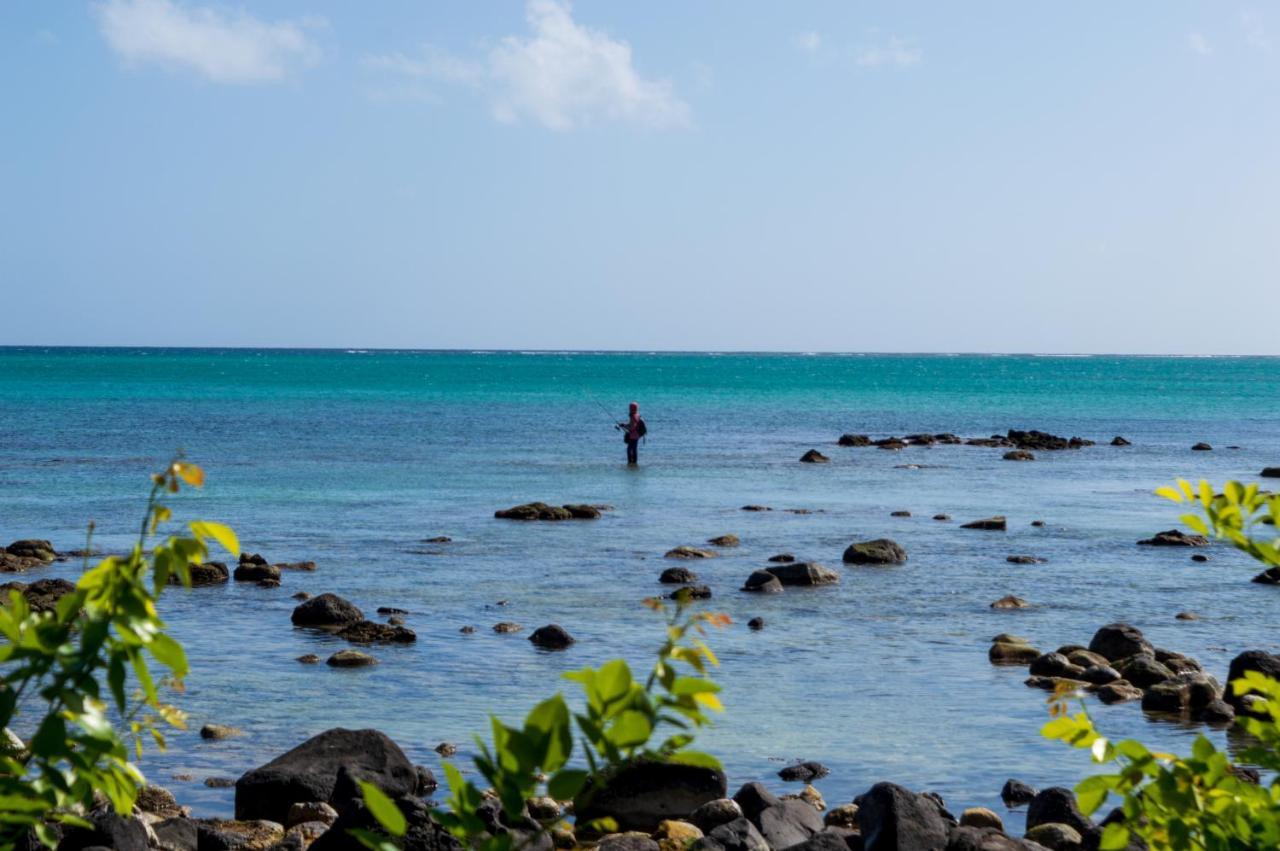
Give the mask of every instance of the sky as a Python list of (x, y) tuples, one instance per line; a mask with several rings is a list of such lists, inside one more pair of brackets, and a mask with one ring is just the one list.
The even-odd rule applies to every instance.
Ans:
[(1280, 4), (1270, 2), (966, 3), (530, 0), (524, 2), (284, 0), (222, 4), (193, 0), (2, 0), (0, 17), (0, 345), (150, 345), (429, 348), (1280, 354)]

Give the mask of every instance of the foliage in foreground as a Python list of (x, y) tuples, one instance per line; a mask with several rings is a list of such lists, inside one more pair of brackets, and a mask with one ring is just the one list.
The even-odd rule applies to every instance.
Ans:
[[(635, 760), (649, 759), (719, 768), (719, 762), (709, 754), (690, 750), (695, 730), (711, 723), (710, 711), (722, 711), (718, 685), (708, 677), (708, 668), (719, 663), (702, 638), (707, 626), (727, 626), (727, 616), (703, 612), (686, 614), (684, 598), (677, 596), (674, 608), (655, 598), (645, 602), (666, 620), (666, 637), (647, 680), (638, 681), (624, 659), (614, 659), (598, 667), (565, 673), (564, 678), (578, 684), (586, 703), (575, 712), (560, 693), (534, 706), (520, 727), (510, 726), (491, 716), (492, 743), (476, 738), (479, 753), (474, 760), (475, 768), (500, 806), (502, 823), (523, 825), (527, 800), (543, 792), (558, 801), (589, 797), (593, 782), (603, 780), (610, 771)], [(455, 765), (444, 764), (450, 791), (446, 807), (432, 813), (439, 823), (467, 847), (481, 851), (508, 851), (516, 845), (512, 833), (492, 831), (485, 817), (486, 790), (466, 779)], [(371, 784), (362, 784), (366, 804), (385, 832), (394, 838), (405, 835), (406, 820), (395, 804)], [(389, 851), (398, 847), (395, 841), (367, 831), (352, 831), (366, 848)], [(577, 746), (587, 768), (569, 766)], [(615, 827), (608, 818), (591, 826), (604, 832)]]
[[(1226, 686), (1237, 695), (1255, 695), (1258, 699), (1237, 723), (1255, 742), (1241, 757), (1274, 776), (1269, 785), (1255, 783), (1236, 772), (1227, 752), (1219, 751), (1204, 734), (1197, 737), (1188, 756), (1154, 752), (1135, 740), (1111, 742), (1097, 731), (1087, 712), (1067, 715), (1066, 693), (1055, 693), (1051, 711), (1055, 717), (1041, 730), (1046, 737), (1091, 750), (1094, 761), (1112, 766), (1115, 773), (1087, 777), (1075, 788), (1081, 809), (1088, 814), (1096, 811), (1113, 795), (1119, 796), (1124, 819), (1105, 825), (1100, 849), (1125, 849), (1135, 836), (1154, 851), (1240, 851), (1280, 847), (1280, 778), (1273, 774), (1280, 771), (1280, 683), (1256, 672), (1250, 672)], [(1268, 566), (1280, 566), (1280, 539), (1268, 541), (1251, 537), (1249, 531), (1269, 517), (1273, 523), (1280, 519), (1280, 496), (1261, 495), (1258, 486), (1228, 482), (1220, 495), (1204, 480), (1196, 491), (1188, 482), (1179, 479), (1177, 488), (1161, 488), (1157, 493), (1176, 502), (1198, 504), (1204, 515), (1187, 514), (1181, 519), (1198, 532), (1230, 541), (1233, 545)]]
[[(178, 492), (183, 484), (202, 487), (204, 474), (198, 466), (178, 459), (155, 475), (137, 541), (127, 556), (108, 556), (82, 574), (74, 589), (61, 598), (53, 612), (34, 612), (16, 589), (0, 608), (0, 662), (4, 675), (0, 690), (0, 726), (7, 730), (18, 714), (32, 709), (42, 714), (28, 743), (0, 756), (0, 849), (9, 849), (32, 829), (45, 846), (56, 845), (56, 833), (49, 822), (88, 827), (83, 815), (93, 805), (95, 791), (104, 794), (118, 813), (127, 816), (145, 779), (130, 759), (130, 746), (140, 758), (146, 734), (163, 750), (162, 725), (184, 727), (183, 712), (161, 701), (161, 685), (179, 690), (188, 667), (183, 647), (166, 633), (155, 604), (173, 575), (190, 586), (189, 564), (202, 562), (208, 554), (207, 542), (214, 541), (238, 555), (238, 540), (229, 527), (196, 520), (187, 525), (188, 535), (169, 536), (148, 551), (148, 542), (173, 515), (161, 498)], [(129, 729), (128, 742), (118, 733), (108, 714), (114, 709)], [(158, 683), (151, 664), (168, 674)]]

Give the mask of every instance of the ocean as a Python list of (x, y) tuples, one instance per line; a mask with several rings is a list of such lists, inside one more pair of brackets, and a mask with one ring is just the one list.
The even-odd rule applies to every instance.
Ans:
[[(84, 547), (86, 524), (96, 523), (95, 546), (111, 552), (128, 546), (140, 520), (150, 473), (179, 449), (207, 470), (206, 488), (174, 500), (177, 517), (230, 523), (247, 549), (277, 561), (315, 560), (316, 573), (287, 572), (275, 590), (240, 584), (166, 592), (160, 610), (192, 661), (186, 692), (174, 698), (190, 715), (190, 730), (172, 734), (167, 753), (148, 752), (141, 768), (201, 815), (231, 815), (234, 790), (204, 787), (205, 777), (235, 777), (327, 727), (378, 727), (441, 777), (437, 742), (456, 742), (464, 768), (490, 712), (512, 721), (553, 691), (574, 692), (559, 674), (620, 655), (646, 670), (662, 630), (642, 599), (671, 589), (657, 584), (667, 550), (732, 532), (742, 544), (690, 566), (714, 592), (705, 607), (730, 614), (735, 624), (710, 636), (727, 711), (699, 743), (724, 761), (731, 787), (756, 779), (793, 792), (774, 775), (791, 760), (816, 759), (832, 769), (817, 785), (832, 806), (883, 780), (941, 793), (953, 810), (986, 805), (1020, 823), (998, 800), (1005, 779), (1070, 787), (1090, 770), (1086, 755), (1041, 738), (1046, 693), (1025, 687), (1025, 669), (991, 667), (985, 653), (995, 633), (1017, 632), (1045, 650), (1087, 642), (1098, 626), (1120, 619), (1140, 627), (1157, 645), (1195, 656), (1220, 680), (1236, 652), (1279, 649), (1280, 589), (1249, 583), (1257, 568), (1225, 545), (1211, 546), (1209, 563), (1192, 563), (1186, 550), (1137, 547), (1136, 540), (1178, 525), (1179, 508), (1151, 493), (1177, 477), (1254, 480), (1264, 466), (1280, 465), (1280, 358), (1233, 358), (192, 349), (0, 348), (0, 539), (48, 538), (61, 550)], [(330, 654), (345, 642), (290, 627), (295, 591), (340, 593), (373, 615), (379, 605), (406, 609), (416, 644), (372, 649), (377, 667), (345, 671), (295, 662), (304, 653)], [(892, 452), (835, 445), (845, 431), (880, 437), (918, 432), (987, 436), (1014, 428), (1095, 439), (1099, 445), (1011, 464), (1000, 449), (945, 445)], [(761, 597), (738, 591), (745, 577), (782, 551), (837, 569), (840, 585)], [(1148, 718), (1136, 704), (1089, 704), (1104, 733), (1183, 751), (1204, 727)], [(495, 520), (493, 511), (532, 500), (613, 505), (600, 520), (548, 524)], [(840, 554), (851, 541), (889, 536), (909, 551), (905, 566), (843, 567)], [(636, 469), (624, 466), (624, 445), (612, 425), (636, 399), (650, 428)], [(540, 652), (525, 639), (534, 628), (554, 621), (578, 638), (567, 652)], [(243, 728), (240, 738), (206, 743), (195, 732), (208, 721)], [(960, 530), (962, 521), (1007, 514), (1007, 533)], [(1008, 593), (1028, 599), (1034, 608), (1003, 613), (988, 605)], [(76, 577), (82, 565), (66, 561), (30, 575)], [(830, 464), (797, 463), (809, 448), (830, 456)], [(1045, 564), (1009, 565), (1011, 554), (1038, 555)], [(493, 633), (497, 621), (519, 622), (521, 633)], [(747, 503), (779, 510), (744, 513)]]

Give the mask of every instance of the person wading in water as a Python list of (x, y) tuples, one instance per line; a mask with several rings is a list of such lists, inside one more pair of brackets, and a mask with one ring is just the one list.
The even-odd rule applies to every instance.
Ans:
[(615, 426), (623, 432), (626, 445), (627, 461), (628, 465), (638, 465), (638, 442), (647, 434), (647, 427), (639, 412), (638, 402), (631, 402), (629, 408), (629, 420), (625, 423), (619, 423)]

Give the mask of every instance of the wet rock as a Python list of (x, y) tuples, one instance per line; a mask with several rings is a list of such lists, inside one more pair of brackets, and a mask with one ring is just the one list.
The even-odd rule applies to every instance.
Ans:
[(843, 562), (849, 564), (877, 565), (901, 564), (906, 562), (908, 558), (906, 551), (892, 539), (878, 539), (854, 543), (847, 547), (842, 556)]
[(936, 521), (949, 521), (952, 519), (950, 515), (944, 513), (940, 513), (935, 515), (931, 518)]
[(787, 586), (813, 587), (839, 583), (839, 575), (834, 571), (818, 563), (799, 562), (790, 564), (778, 565), (766, 568), (766, 572), (775, 576), (782, 585)]
[(1219, 699), (1209, 702), (1198, 714), (1198, 720), (1210, 724), (1226, 724), (1235, 721), (1236, 713), (1232, 706), (1224, 700)]
[(511, 508), (495, 511), (495, 518), (525, 521), (559, 521), (572, 519), (572, 515), (569, 510), (563, 507), (552, 506), (542, 502), (532, 502), (511, 507)]
[(887, 451), (898, 451), (905, 448), (908, 444), (904, 441), (893, 437), (880, 440), (873, 441), (873, 445), (877, 446), (879, 449)]
[(203, 725), (199, 732), (202, 739), (209, 740), (222, 740), (241, 735), (243, 735), (243, 731), (237, 728), (231, 726), (211, 723)]
[(361, 610), (353, 604), (335, 594), (323, 593), (302, 603), (294, 609), (291, 618), (293, 624), (297, 626), (314, 627), (339, 627), (365, 619)]
[(1141, 631), (1130, 625), (1122, 623), (1113, 623), (1101, 627), (1092, 638), (1088, 649), (1104, 657), (1109, 661), (1113, 662), (1139, 654), (1154, 655), (1154, 648), (1145, 638)]
[(720, 547), (736, 547), (740, 545), (740, 540), (737, 535), (727, 534), (709, 539), (708, 543), (713, 546)]
[(1009, 779), (1001, 789), (1001, 798), (1006, 805), (1011, 808), (1030, 803), (1036, 796), (1038, 792), (1035, 788), (1021, 781), (1014, 779)]
[(326, 664), (332, 667), (345, 668), (365, 667), (377, 664), (377, 659), (367, 654), (353, 650), (341, 650), (331, 655), (326, 661)]
[(658, 842), (653, 839), (647, 832), (624, 832), (603, 836), (596, 845), (597, 851), (660, 851)]
[(789, 563), (793, 563), (797, 560), (794, 555), (787, 553), (782, 553), (769, 557), (767, 562), (780, 564)]
[(1083, 672), (1082, 668), (1069, 662), (1067, 658), (1058, 652), (1051, 652), (1039, 656), (1030, 663), (1029, 673), (1036, 676), (1059, 677), (1078, 679)]
[(529, 641), (539, 648), (549, 650), (562, 650), (567, 648), (576, 641), (564, 628), (556, 624), (549, 624), (535, 630), (529, 637)]
[(758, 616), (751, 618), (748, 622), (749, 629), (756, 631), (762, 630), (766, 626), (764, 618)]
[(750, 504), (748, 505), (742, 506), (741, 510), (751, 512), (766, 512), (774, 510), (767, 506), (755, 504)]
[(1003, 454), (1002, 459), (1008, 461), (1034, 461), (1035, 457), (1032, 452), (1025, 450), (1012, 450)]
[(990, 604), (990, 608), (1000, 610), (1024, 609), (1032, 606), (1028, 601), (1013, 595), (1008, 595), (997, 600)]
[(844, 434), (837, 440), (838, 445), (848, 447), (864, 447), (871, 445), (871, 440), (868, 435), (854, 434)]
[(625, 765), (598, 779), (593, 778), (574, 801), (574, 810), (577, 821), (583, 823), (604, 817), (614, 817), (620, 830), (640, 830), (652, 833), (664, 819), (689, 819), (695, 810), (707, 803), (725, 797), (726, 783), (723, 771), (702, 767), (644, 760)]
[(1028, 806), (1026, 822), (1028, 829), (1044, 824), (1065, 824), (1081, 833), (1088, 832), (1093, 823), (1080, 811), (1073, 792), (1065, 787), (1052, 787), (1039, 792)]
[(275, 588), (280, 587), (281, 583), (280, 579), (268, 578), (260, 579), (255, 583), (258, 587), (265, 588)]
[(1161, 682), (1153, 685), (1145, 690), (1141, 703), (1142, 709), (1149, 712), (1160, 713), (1180, 713), (1184, 708), (1186, 701), (1186, 690), (1182, 684), (1175, 682)]
[(1131, 442), (1123, 437), (1119, 436), (1115, 436), (1110, 443), (1111, 446), (1121, 447), (1126, 446), (1130, 446)]
[[(148, 851), (149, 844), (146, 826), (140, 819), (120, 816), (108, 807), (91, 811), (86, 817), (90, 827), (72, 826), (64, 828), (63, 837), (57, 847), (66, 851), (90, 851), (95, 848), (110, 849), (117, 851)], [(33, 847), (41, 847), (37, 842)]]
[(1117, 669), (1127, 681), (1140, 688), (1147, 689), (1157, 684), (1172, 680), (1174, 676), (1174, 672), (1150, 655), (1144, 654), (1139, 654), (1117, 662)]
[(1077, 691), (1085, 688), (1088, 684), (1081, 680), (1069, 677), (1042, 675), (1032, 675), (1025, 680), (1024, 684), (1029, 687), (1050, 691), (1056, 691), (1060, 689), (1067, 688)]
[(451, 537), (444, 535), (432, 537), (423, 540), (423, 543), (434, 544), (441, 544), (450, 543), (454, 540)]
[(1083, 848), (1083, 839), (1080, 831), (1068, 825), (1059, 823), (1043, 823), (1027, 830), (1024, 838), (1054, 851), (1078, 851)]
[(600, 508), (596, 506), (587, 504), (566, 504), (562, 508), (569, 513), (571, 519), (583, 520), (599, 519), (603, 513)]
[(737, 802), (729, 798), (719, 798), (704, 803), (692, 811), (688, 817), (688, 821), (697, 827), (705, 834), (717, 827), (743, 817), (742, 811)]
[(1151, 538), (1138, 541), (1138, 545), (1165, 547), (1202, 547), (1210, 545), (1206, 536), (1185, 533), (1176, 529), (1171, 529), (1156, 534)]
[(284, 837), (284, 827), (280, 822), (273, 820), (238, 820), (202, 819), (196, 821), (198, 846), (202, 851), (207, 848), (231, 851), (265, 851), (271, 848)]
[(992, 810), (982, 807), (972, 807), (963, 811), (958, 822), (962, 826), (985, 828), (991, 828), (1003, 832), (1004, 826), (1002, 819)]
[(1250, 650), (1237, 655), (1230, 664), (1224, 698), (1239, 715), (1248, 708), (1245, 695), (1237, 695), (1233, 684), (1248, 671), (1254, 671), (1274, 679), (1280, 680), (1280, 657), (1258, 650)]
[(1188, 611), (1184, 611), (1175, 615), (1175, 619), (1185, 621), (1190, 621), (1199, 620), (1199, 615)]
[(1086, 668), (1097, 666), (1106, 666), (1110, 664), (1110, 660), (1100, 654), (1083, 648), (1066, 646), (1068, 647), (1059, 648), (1058, 652), (1066, 656), (1071, 663)]
[(1111, 704), (1143, 699), (1143, 690), (1124, 680), (1117, 680), (1096, 688), (1095, 694), (1102, 703)]
[(55, 610), (58, 602), (67, 594), (75, 591), (75, 586), (67, 580), (46, 578), (31, 583), (11, 582), (0, 585), (0, 600), (7, 602), (11, 591), (19, 591), (33, 612), (51, 612)]
[(717, 553), (708, 550), (687, 546), (678, 546), (665, 553), (664, 558), (681, 559), (703, 559), (716, 557)]
[(830, 459), (815, 449), (810, 449), (799, 459), (803, 463), (827, 463)]
[(392, 616), (387, 619), (387, 623), (392, 626), (404, 626), (406, 622), (405, 619), (399, 616)]
[(677, 589), (666, 596), (669, 599), (686, 602), (691, 600), (700, 599), (710, 599), (713, 593), (708, 585), (689, 585)]
[(1087, 668), (1079, 675), (1079, 679), (1094, 685), (1105, 685), (1116, 681), (1122, 679), (1120, 673), (1110, 666), (1104, 665), (1094, 665)]
[(963, 524), (960, 528), (967, 529), (997, 531), (1006, 531), (1007, 527), (1007, 519), (1003, 516), (995, 516), (979, 520)]
[(749, 782), (740, 787), (732, 798), (738, 805), (744, 817), (753, 822), (757, 822), (761, 812), (779, 803), (780, 799), (759, 782)]
[(235, 779), (214, 776), (205, 778), (202, 784), (209, 788), (234, 788), (236, 784)]
[(696, 581), (698, 577), (696, 573), (689, 569), (684, 567), (671, 567), (664, 570), (660, 576), (659, 581), (665, 584), (688, 584)]
[(499, 622), (493, 625), (492, 629), (495, 633), (504, 634), (514, 633), (519, 631), (523, 628), (520, 624), (512, 622)]
[(459, 633), (464, 634), (472, 634), (476, 632), (475, 626), (471, 625), (465, 625), (459, 628)]
[(770, 847), (753, 824), (745, 818), (740, 817), (712, 829), (701, 839), (694, 842), (690, 847), (692, 851), (770, 851)]
[(1259, 475), (1264, 478), (1280, 478), (1280, 466), (1269, 466), (1263, 468)]
[(787, 782), (801, 782), (808, 783), (826, 776), (830, 773), (827, 767), (816, 761), (806, 761), (785, 767), (778, 772), (778, 777)]
[(825, 813), (823, 821), (826, 826), (857, 830), (858, 828), (857, 819), (858, 805), (850, 803), (835, 807)]
[(997, 665), (1025, 665), (1029, 664), (1041, 655), (1039, 650), (1024, 642), (1010, 641), (996, 641), (990, 646), (988, 656), (991, 663)]
[(1006, 562), (1019, 565), (1031, 565), (1043, 563), (1043, 559), (1030, 555), (1011, 555), (1006, 557)]
[(880, 782), (857, 799), (859, 808), (857, 817), (865, 851), (897, 851), (901, 849), (918, 849), (922, 851), (941, 851), (946, 847), (949, 829), (949, 824), (935, 800), (891, 783)]
[(136, 807), (143, 812), (166, 818), (183, 817), (186, 813), (172, 793), (163, 787), (149, 784), (139, 790), (135, 803)]
[(810, 803), (796, 799), (783, 799), (777, 804), (761, 811), (754, 823), (768, 845), (772, 848), (782, 849), (791, 848), (805, 842), (823, 829), (824, 825), (820, 814)]
[(1068, 439), (1037, 430), (1022, 431), (1018, 430), (1008, 430), (1007, 439), (1017, 448), (1027, 450), (1058, 451), (1093, 445), (1093, 441), (1086, 440), (1078, 437)]
[(909, 510), (899, 510), (890, 512), (890, 516), (895, 517), (911, 517), (912, 515)]
[(40, 539), (24, 539), (12, 542), (4, 549), (8, 554), (19, 558), (31, 559), (44, 563), (54, 562), (58, 555), (49, 541)]
[(171, 817), (151, 823), (151, 829), (156, 839), (156, 847), (162, 851), (198, 851), (198, 830), (195, 822), (185, 817)]
[(304, 601), (310, 599), (311, 597), (310, 593), (303, 591), (299, 591), (290, 596), (291, 598), (298, 601)]
[(318, 822), (328, 825), (332, 824), (339, 818), (336, 810), (326, 802), (322, 801), (292, 803), (289, 809), (284, 824), (286, 828), (291, 828), (296, 825), (305, 823)]
[[(192, 587), (205, 587), (229, 582), (230, 574), (227, 566), (224, 562), (211, 561), (198, 564), (189, 564), (189, 574)], [(181, 576), (175, 572), (170, 574), (167, 582), (171, 585), (182, 585)]]
[(1030, 525), (1037, 528), (1041, 528), (1045, 526), (1045, 521), (1041, 520), (1033, 520)]
[(319, 656), (315, 654), (307, 654), (297, 657), (296, 661), (303, 664), (315, 664), (321, 661)]
[(337, 636), (354, 643), (411, 643), (416, 641), (416, 633), (407, 627), (385, 624), (367, 620), (362, 620), (347, 625), (337, 632)]
[(1209, 444), (1204, 442), (1198, 442), (1191, 447), (1192, 450), (1197, 451), (1211, 451), (1213, 447)]
[(385, 615), (406, 615), (410, 613), (406, 610), (401, 608), (382, 606), (376, 610), (378, 614)]
[(1280, 584), (1280, 567), (1270, 567), (1251, 578), (1252, 583), (1272, 585)]

